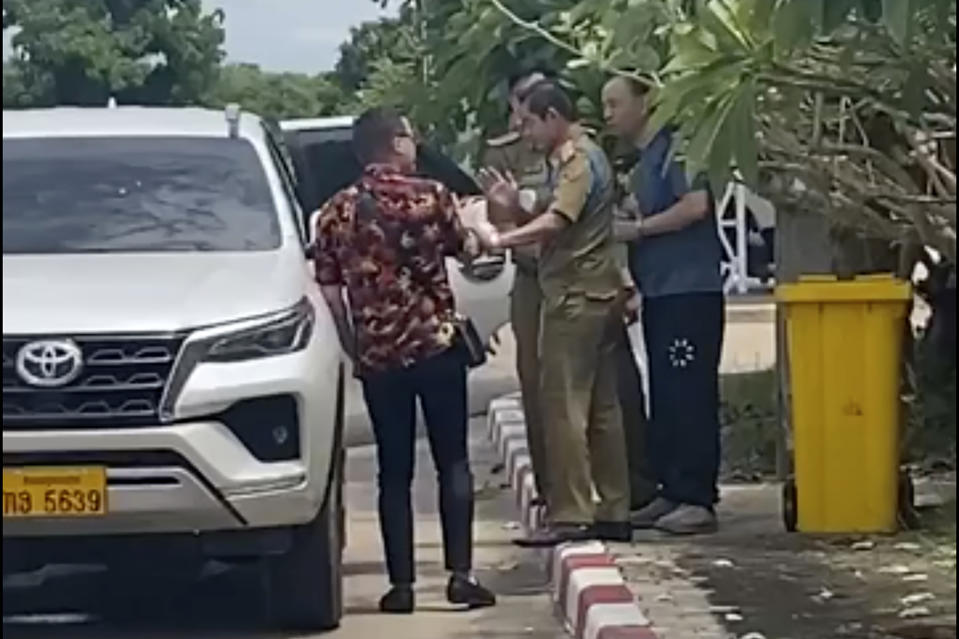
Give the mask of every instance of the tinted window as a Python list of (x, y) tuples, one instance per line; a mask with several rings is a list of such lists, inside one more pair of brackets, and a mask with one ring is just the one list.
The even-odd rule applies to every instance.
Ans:
[(268, 181), (254, 147), (248, 141), (225, 138), (188, 138), (125, 137), (100, 138), (4, 139), (3, 144), (3, 254), (162, 251), (253, 251), (279, 248), (281, 235)]
[[(297, 193), (303, 210), (309, 212), (316, 210), (337, 192), (355, 182), (361, 175), (362, 169), (353, 152), (351, 142), (352, 129), (348, 128), (289, 130), (285, 135), (297, 175)], [(439, 181), (459, 196), (478, 195), (481, 191), (474, 179), (467, 174), (450, 158), (434, 148), (421, 144), (418, 148), (418, 174)]]

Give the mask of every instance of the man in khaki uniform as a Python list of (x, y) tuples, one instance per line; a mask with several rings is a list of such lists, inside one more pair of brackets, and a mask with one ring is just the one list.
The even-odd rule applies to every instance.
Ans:
[[(543, 420), (540, 408), (539, 383), (539, 329), (542, 298), (537, 271), (537, 246), (516, 247), (512, 254), (516, 272), (510, 297), (510, 321), (516, 341), (516, 367), (526, 424), (526, 434), (537, 492), (542, 500), (549, 494), (547, 473), (546, 442), (543, 432)], [(549, 174), (545, 156), (519, 134), (522, 123), (522, 103), (519, 97), (529, 87), (546, 79), (542, 73), (533, 72), (518, 77), (510, 82), (510, 131), (500, 137), (487, 140), (482, 162), (483, 166), (494, 168), (502, 174), (514, 176), (520, 189), (527, 192), (534, 212), (542, 207), (549, 197)], [(501, 229), (516, 228), (514, 219), (499, 219), (495, 210), (490, 212), (492, 220)]]
[[(564, 91), (549, 82), (534, 86), (525, 102), (524, 136), (548, 154), (553, 197), (545, 213), (513, 231), (484, 233), (483, 243), (492, 250), (540, 244), (539, 281), (543, 295), (541, 327), (541, 404), (546, 431), (549, 481), (550, 525), (517, 542), (524, 546), (548, 546), (571, 540), (590, 538), (624, 541), (632, 538), (629, 523), (629, 486), (624, 434), (617, 390), (617, 336), (621, 329), (621, 277), (613, 254), (612, 218), (615, 195), (613, 172), (602, 150), (576, 125), (573, 105)], [(486, 172), (483, 179), (490, 202), (507, 210), (520, 208), (516, 182), (495, 172)], [(601, 501), (594, 508), (591, 486), (595, 485)]]
[[(516, 364), (536, 488), (541, 500), (548, 495), (547, 461), (540, 404), (540, 387), (539, 344), (541, 304), (542, 295), (537, 274), (537, 246), (517, 247), (513, 252), (515, 277), (511, 294), (510, 319), (516, 342)], [(507, 134), (487, 141), (482, 161), (483, 166), (492, 167), (502, 174), (514, 176), (519, 188), (529, 194), (533, 211), (540, 209), (549, 197), (548, 168), (545, 156), (520, 135), (522, 120), (520, 94), (531, 86), (546, 79), (542, 73), (532, 72), (514, 79), (510, 85), (510, 130)], [(490, 213), (491, 219), (500, 229), (516, 228), (516, 221), (511, 217), (502, 220), (493, 209)]]

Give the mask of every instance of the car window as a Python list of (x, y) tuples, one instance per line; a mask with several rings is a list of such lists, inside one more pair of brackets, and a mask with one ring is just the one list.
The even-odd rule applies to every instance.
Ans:
[(277, 249), (281, 243), (281, 233), (269, 183), (258, 155), (250, 142), (241, 139), (186, 137), (109, 137), (101, 138), (57, 138), (3, 139), (3, 254), (169, 251), (256, 251)]
[[(303, 210), (309, 214), (320, 207), (337, 192), (355, 182), (361, 176), (362, 168), (354, 154), (351, 143), (351, 130), (348, 126), (325, 129), (286, 130), (285, 135), (286, 147), (290, 150), (297, 179), (297, 192)], [(435, 148), (420, 143), (418, 147), (418, 174), (441, 182), (452, 191), (460, 196), (477, 195), (481, 193), (476, 181), (451, 159)]]

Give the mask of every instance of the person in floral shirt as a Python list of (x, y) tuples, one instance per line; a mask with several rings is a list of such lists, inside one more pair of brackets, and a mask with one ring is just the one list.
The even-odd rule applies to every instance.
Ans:
[(370, 109), (353, 125), (353, 147), (365, 169), (358, 182), (332, 197), (317, 216), (315, 274), (334, 318), (342, 346), (354, 363), (374, 429), (379, 463), (379, 513), (391, 588), (379, 603), (383, 613), (411, 613), (414, 607), (413, 519), (410, 488), (414, 472), (417, 398), (421, 401), (440, 485), (440, 506), (446, 567), (452, 574), (446, 591), (449, 602), (471, 608), (494, 606), (496, 597), (472, 577), (473, 480), (468, 459), (466, 362), (461, 350), (455, 347), (455, 303), (444, 262), (449, 255), (469, 259), (480, 253), (479, 239), (460, 223), (455, 197), (441, 183), (415, 177), (417, 144), (408, 119), (389, 109)]

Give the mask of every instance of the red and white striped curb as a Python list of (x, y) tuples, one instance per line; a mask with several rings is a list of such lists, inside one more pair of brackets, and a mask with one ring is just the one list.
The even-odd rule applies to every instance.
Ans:
[[(568, 632), (576, 639), (656, 639), (656, 635), (639, 607), (637, 600), (626, 584), (621, 572), (604, 543), (594, 541), (566, 544), (552, 551), (549, 563), (553, 602)], [(540, 525), (540, 511), (534, 504), (537, 495), (526, 438), (525, 427), (519, 395), (514, 394), (493, 400), (489, 406), (488, 419), (489, 437), (498, 453), (516, 499), (524, 529), (529, 532)]]

